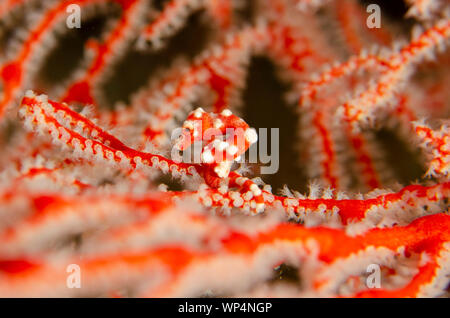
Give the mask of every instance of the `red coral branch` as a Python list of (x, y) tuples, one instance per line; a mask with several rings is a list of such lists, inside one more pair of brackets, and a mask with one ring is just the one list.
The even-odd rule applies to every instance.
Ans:
[[(449, 164), (448, 90), (445, 85), (448, 78), (450, 21), (446, 15), (447, 5), (439, 1), (411, 1), (410, 15), (416, 16), (427, 29), (414, 28), (410, 42), (393, 45), (390, 29), (371, 31), (365, 29), (365, 10), (355, 1), (260, 0), (247, 4), (226, 0), (168, 1), (161, 10), (145, 0), (57, 0), (49, 2), (8, 0), (0, 3), (0, 21), (8, 22), (0, 36), (0, 228), (0, 296), (82, 296), (91, 295), (183, 297), (209, 295), (253, 296), (360, 297), (423, 297), (447, 295), (450, 269)], [(239, 160), (258, 145), (257, 124), (238, 112), (248, 101), (242, 99), (252, 56), (263, 56), (274, 63), (280, 79), (290, 85), (286, 100), (299, 115), (299, 137), (284, 134), (291, 144), (298, 143), (305, 174), (309, 177), (309, 193), (302, 194), (285, 186), (279, 195), (256, 173)], [(178, 61), (150, 78), (148, 83), (113, 110), (106, 110), (102, 85), (129, 51), (154, 50), (148, 57), (157, 61), (164, 40), (174, 36), (186, 25), (194, 11), (214, 27), (205, 50), (191, 60)], [(89, 54), (80, 68), (43, 96), (34, 93), (41, 84), (41, 70), (58, 43), (57, 33), (65, 33), (66, 8), (70, 3), (81, 6), (84, 22), (112, 4), (121, 10), (120, 15), (98, 40), (88, 39), (83, 47)], [(378, 133), (381, 128), (393, 131), (428, 173), (413, 183), (397, 184), (396, 170), (384, 156)], [(301, 284), (287, 285), (272, 282), (275, 269), (283, 263), (298, 269)], [(83, 281), (80, 289), (67, 288), (67, 265), (80, 267)], [(372, 288), (365, 277), (371, 265), (380, 268), (380, 288)], [(19, 23), (26, 23), (28, 31), (11, 29)], [(372, 41), (386, 47), (367, 50)], [(12, 18), (19, 11), (25, 20)], [(200, 145), (199, 157), (195, 159), (195, 148)], [(412, 166), (405, 160), (396, 164)]]

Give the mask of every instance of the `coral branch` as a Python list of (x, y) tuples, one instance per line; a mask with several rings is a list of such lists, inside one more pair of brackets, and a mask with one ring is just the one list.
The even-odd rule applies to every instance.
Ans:
[[(369, 30), (366, 24), (367, 13), (358, 1), (282, 0), (180, 0), (176, 1), (106, 0), (1, 0), (0, 8), (0, 297), (118, 296), (131, 297), (253, 296), (266, 297), (447, 297), (450, 273), (449, 89), (449, 5), (444, 1), (407, 0), (418, 25), (413, 28), (410, 40), (400, 43), (410, 25), (383, 13), (381, 30)], [(66, 22), (68, 5), (80, 6), (81, 28), (72, 30)], [(69, 288), (68, 273), (74, 268), (81, 271), (81, 288)], [(282, 273), (287, 266), (294, 274), (290, 285)], [(377, 269), (376, 287), (370, 282), (369, 269)], [(267, 141), (263, 128), (279, 128)], [(304, 194), (282, 184), (294, 182)], [(280, 171), (267, 174), (268, 162)], [(137, 92), (125, 93), (131, 85)], [(283, 188), (278, 193), (272, 184)]]

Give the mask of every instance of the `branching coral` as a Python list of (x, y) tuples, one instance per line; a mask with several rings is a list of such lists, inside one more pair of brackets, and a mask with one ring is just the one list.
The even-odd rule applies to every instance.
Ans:
[[(191, 1), (103, 0), (4, 1), (0, 6), (0, 146), (0, 296), (114, 296), (161, 297), (184, 296), (393, 297), (446, 296), (450, 271), (449, 160), (449, 94), (446, 84), (449, 74), (450, 8), (442, 1), (407, 1), (418, 24), (406, 38), (400, 24), (383, 17), (383, 29), (366, 28), (364, 7), (356, 1), (261, 0), (245, 2), (234, 0)], [(248, 64), (254, 56), (264, 56), (276, 65), (281, 80), (291, 85), (285, 100), (297, 111), (300, 125), (298, 140), (302, 146), (301, 160), (311, 183), (307, 195), (285, 188), (276, 196), (262, 174), (247, 176), (241, 160), (258, 140), (258, 134), (244, 115)], [(158, 60), (157, 54), (164, 51), (197, 13), (211, 32), (201, 53), (179, 59), (157, 72), (129, 98), (110, 106), (104, 87), (130, 52)], [(103, 15), (100, 35), (92, 35), (84, 42), (84, 55), (66, 76), (53, 85), (44, 82), (44, 69), (56, 48), (62, 36), (75, 32), (66, 26), (69, 4), (81, 8), (82, 25)], [(377, 132), (391, 127), (420, 157), (425, 173), (418, 181), (400, 185), (377, 141)], [(293, 283), (274, 280), (281, 265), (294, 267), (300, 278)], [(67, 267), (76, 263), (80, 271), (81, 288), (69, 288)], [(200, 142), (200, 161), (180, 159), (179, 152), (185, 151)], [(367, 270), (373, 265), (380, 267), (380, 284), (374, 288), (367, 283)], [(181, 132), (174, 140), (173, 131)]]

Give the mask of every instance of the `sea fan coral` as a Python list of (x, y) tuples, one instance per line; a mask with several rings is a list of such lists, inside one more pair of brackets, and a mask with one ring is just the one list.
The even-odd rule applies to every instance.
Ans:
[[(450, 161), (449, 95), (450, 57), (450, 8), (447, 1), (405, 1), (409, 8), (403, 21), (387, 5), (378, 17), (371, 17), (368, 3), (354, 0), (166, 0), (2, 0), (0, 6), (0, 297), (34, 296), (47, 297), (101, 296), (144, 297), (246, 296), (273, 297), (437, 297), (448, 296), (450, 269), (449, 165)], [(268, 158), (247, 159), (261, 149), (269, 149), (276, 169), (267, 169)], [(371, 18), (380, 18), (380, 28), (368, 26)], [(269, 135), (263, 128), (278, 128)], [(283, 189), (274, 194), (271, 186)]]

